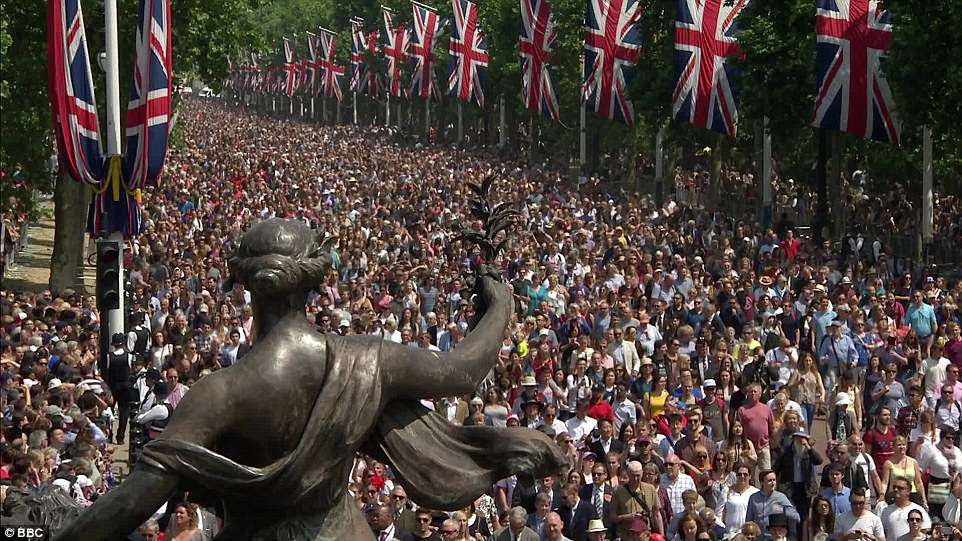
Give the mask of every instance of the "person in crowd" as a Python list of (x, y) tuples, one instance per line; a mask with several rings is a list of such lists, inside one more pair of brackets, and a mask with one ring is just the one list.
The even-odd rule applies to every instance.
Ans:
[[(646, 523), (650, 531), (665, 534), (665, 525), (662, 521), (661, 506), (661, 501), (658, 495), (657, 488), (643, 481), (644, 471), (644, 466), (634, 460), (628, 463), (628, 483), (619, 486), (612, 497), (609, 514), (610, 524), (614, 526), (620, 536), (627, 536), (634, 521), (638, 519)], [(591, 523), (587, 531), (591, 533)]]
[(927, 510), (910, 500), (910, 494), (911, 484), (904, 478), (898, 478), (893, 481), (894, 502), (883, 509), (880, 517), (886, 540), (895, 541), (910, 531), (908, 516), (914, 511), (922, 514), (922, 524), (921, 529), (926, 530), (932, 526)]
[(800, 516), (793, 502), (783, 493), (777, 490), (777, 477), (775, 472), (771, 470), (761, 470), (758, 475), (761, 486), (760, 490), (749, 497), (745, 519), (746, 523), (750, 522), (755, 524), (760, 528), (762, 533), (767, 533), (768, 519), (775, 514), (784, 514), (788, 517), (791, 524), (788, 531), (794, 531), (796, 526), (800, 523)]
[(861, 540), (872, 541), (880, 541), (885, 538), (885, 532), (880, 518), (869, 510), (869, 502), (866, 491), (857, 487), (850, 492), (850, 510), (845, 513), (838, 514), (835, 519), (834, 536), (841, 541), (857, 541)]
[(896, 480), (905, 480), (910, 486), (909, 494), (912, 499), (927, 508), (926, 498), (922, 481), (921, 469), (917, 461), (907, 454), (908, 448), (908, 440), (900, 435), (895, 438), (893, 455), (882, 465), (881, 477), (882, 483), (888, 492), (893, 492)]

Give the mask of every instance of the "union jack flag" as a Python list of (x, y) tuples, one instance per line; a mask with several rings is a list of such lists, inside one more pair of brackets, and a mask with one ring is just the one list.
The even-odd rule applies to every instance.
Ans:
[(451, 70), (448, 83), (449, 94), (467, 103), (474, 99), (480, 107), (484, 107), (483, 76), (489, 61), (483, 32), (477, 28), (477, 6), (468, 0), (452, 0), (454, 23), (449, 43), (450, 65)]
[(140, 0), (140, 22), (137, 33), (134, 75), (126, 118), (126, 146), (123, 173), (131, 189), (141, 188), (145, 185), (155, 185), (163, 169), (167, 148), (171, 107), (172, 75), (172, 56), (169, 0)]
[(439, 91), (434, 71), (434, 48), (438, 37), (441, 33), (445, 24), (433, 9), (423, 4), (413, 3), (413, 33), (408, 56), (412, 59), (411, 64), (412, 78), (410, 88), (410, 95), (428, 99), (431, 95), (438, 96)]
[(585, 54), (584, 69), (583, 98), (587, 109), (610, 119), (619, 121), (629, 126), (633, 126), (633, 105), (626, 94), (633, 74), (631, 68), (640, 58), (642, 45), (640, 33), (635, 26), (644, 11), (637, 0), (587, 0), (586, 7)]
[(91, 184), (100, 184), (106, 176), (106, 162), (101, 144), (95, 96), (86, 41), (80, 0), (55, 0), (48, 3), (48, 78), (51, 100), (51, 105), (58, 145), (58, 155), (61, 167), (75, 180)]
[(736, 79), (736, 67), (728, 65), (727, 58), (742, 54), (736, 38), (738, 14), (749, 4), (747, 0), (679, 0), (675, 32), (675, 59), (677, 80), (673, 95), (673, 114), (676, 119), (689, 122), (697, 126), (735, 137), (737, 128)]
[(847, 132), (862, 137), (885, 141), (898, 145), (900, 141), (900, 126), (895, 114), (895, 107), (890, 88), (881, 69), (881, 59), (890, 47), (893, 33), (889, 12), (882, 8), (882, 2), (877, 0), (818, 0), (816, 22), (817, 43), (816, 54), (817, 92), (813, 125), (817, 127)]
[(288, 97), (292, 97), (297, 85), (298, 67), (294, 59), (294, 53), (287, 38), (283, 38), (283, 46), (284, 62), (283, 66), (284, 74), (284, 92)]
[(307, 39), (309, 60), (306, 60), (306, 66), (307, 72), (306, 76), (307, 82), (307, 87), (304, 91), (310, 95), (316, 95), (320, 93), (321, 89), (320, 77), (321, 63), (318, 53), (319, 43), (318, 44), (319, 37), (311, 32), (307, 32)]
[(401, 97), (405, 92), (401, 85), (401, 66), (410, 44), (410, 34), (404, 22), (394, 28), (393, 19), (394, 12), (389, 8), (382, 6), (382, 12), (385, 26), (386, 42), (383, 48), (387, 66), (387, 90), (390, 96)]
[(365, 41), (363, 29), (363, 19), (355, 18), (350, 20), (351, 26), (352, 47), (350, 63), (351, 69), (350, 90), (359, 90), (361, 86), (361, 77), (364, 66), (364, 57)]
[(521, 8), (520, 43), (523, 95), (526, 107), (554, 119), (559, 119), (558, 101), (551, 82), (548, 65), (556, 39), (556, 29), (549, 0), (520, 0)]
[(321, 29), (320, 39), (321, 53), (321, 58), (319, 62), (321, 73), (321, 84), (324, 96), (325, 97), (335, 96), (338, 102), (342, 100), (342, 95), (339, 78), (344, 76), (345, 70), (343, 66), (340, 66), (335, 63), (336, 41), (336, 35), (332, 32), (327, 30)]
[(380, 94), (380, 80), (374, 62), (381, 50), (378, 44), (380, 33), (376, 28), (365, 35), (365, 45), (367, 60), (364, 66), (365, 68), (361, 78), (361, 91), (371, 97), (376, 99)]

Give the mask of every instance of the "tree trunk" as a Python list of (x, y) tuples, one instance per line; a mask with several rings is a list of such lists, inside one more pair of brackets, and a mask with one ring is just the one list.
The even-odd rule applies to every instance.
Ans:
[(78, 291), (83, 291), (83, 282), (78, 277), (83, 267), (87, 210), (90, 194), (89, 190), (85, 184), (66, 178), (65, 174), (61, 174), (56, 183), (54, 197), (54, 216), (55, 226), (53, 251), (50, 264), (49, 289), (58, 293), (67, 288), (72, 288)]

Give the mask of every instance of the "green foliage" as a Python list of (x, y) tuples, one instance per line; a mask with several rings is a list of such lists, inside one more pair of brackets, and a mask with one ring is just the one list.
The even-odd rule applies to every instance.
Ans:
[(45, 29), (46, 3), (37, 1), (5, 3), (0, 15), (0, 93), (0, 166), (10, 172), (16, 164), (20, 164), (28, 189), (16, 196), (31, 209), (30, 188), (50, 189), (49, 180), (45, 165), (51, 153), (52, 143), (50, 136), (50, 107), (46, 92), (47, 84), (45, 56), (46, 52)]

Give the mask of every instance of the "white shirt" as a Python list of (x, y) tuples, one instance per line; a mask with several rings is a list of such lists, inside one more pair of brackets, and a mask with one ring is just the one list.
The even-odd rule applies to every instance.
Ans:
[(729, 489), (727, 498), (723, 504), (719, 515), (726, 527), (726, 531), (732, 533), (736, 533), (740, 531), (745, 521), (748, 507), (748, 500), (753, 493), (758, 492), (757, 488), (749, 485), (745, 491), (740, 494), (733, 489)]
[(920, 450), (918, 461), (919, 465), (924, 471), (928, 471), (932, 477), (943, 479), (951, 479), (956, 472), (962, 471), (962, 452), (957, 446), (947, 450), (935, 445), (925, 442)]
[(566, 423), (566, 427), (568, 433), (576, 443), (585, 439), (597, 426), (597, 420), (587, 416), (582, 420), (576, 416), (569, 419)]
[(839, 537), (852, 531), (857, 530), (871, 534), (879, 539), (885, 538), (885, 533), (881, 519), (876, 515), (868, 511), (864, 511), (861, 516), (857, 517), (851, 511), (836, 516), (834, 535)]
[(876, 471), (876, 466), (872, 457), (866, 453), (860, 453), (851, 457), (852, 464), (861, 466), (861, 471), (864, 472), (864, 479), (866, 484), (870, 489), (872, 495), (877, 497), (875, 486), (871, 480), (871, 472)]
[(908, 513), (914, 509), (920, 511), (922, 518), (922, 530), (931, 528), (931, 520), (927, 511), (917, 504), (910, 502), (907, 506), (903, 508), (894, 503), (886, 507), (882, 512), (880, 517), (885, 533), (885, 537), (887, 541), (895, 541), (910, 530), (908, 522)]
[(927, 359), (924, 361), (925, 373), (925, 397), (930, 408), (934, 408), (936, 402), (940, 397), (940, 389), (946, 376), (946, 368), (950, 363), (948, 359), (943, 356), (938, 359)]

